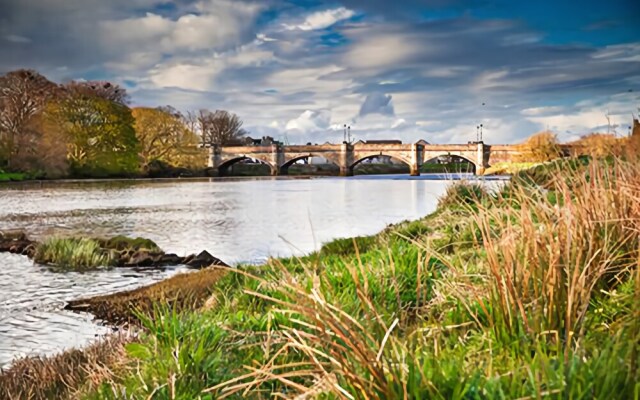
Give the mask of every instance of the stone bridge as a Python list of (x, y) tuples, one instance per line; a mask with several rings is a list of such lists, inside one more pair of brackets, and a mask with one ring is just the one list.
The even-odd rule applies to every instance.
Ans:
[(311, 145), (282, 145), (278, 144), (251, 146), (213, 146), (209, 148), (209, 166), (218, 170), (219, 175), (224, 175), (228, 167), (242, 160), (251, 159), (259, 160), (270, 167), (272, 175), (286, 175), (290, 166), (300, 160), (315, 157), (322, 157), (335, 164), (339, 167), (341, 176), (351, 176), (355, 166), (365, 160), (381, 156), (388, 156), (405, 163), (409, 166), (411, 175), (419, 175), (422, 164), (441, 156), (453, 156), (462, 158), (475, 165), (476, 174), (482, 174), (485, 168), (498, 162), (512, 161), (514, 156), (519, 153), (517, 145), (488, 145), (481, 142), (465, 144), (456, 144), (436, 145), (421, 141), (411, 144), (389, 143), (368, 143), (364, 142), (335, 144)]

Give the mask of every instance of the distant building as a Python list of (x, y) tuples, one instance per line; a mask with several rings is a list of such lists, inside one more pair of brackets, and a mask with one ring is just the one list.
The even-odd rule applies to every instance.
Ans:
[(634, 118), (633, 119), (633, 125), (632, 132), (632, 136), (640, 136), (640, 123), (638, 119)]
[(363, 143), (370, 144), (402, 144), (402, 141), (400, 140), (367, 140)]
[(231, 141), (226, 144), (228, 146), (257, 146), (277, 144), (282, 144), (282, 143), (269, 136), (264, 136), (259, 139), (255, 139), (251, 137), (247, 136), (236, 140)]

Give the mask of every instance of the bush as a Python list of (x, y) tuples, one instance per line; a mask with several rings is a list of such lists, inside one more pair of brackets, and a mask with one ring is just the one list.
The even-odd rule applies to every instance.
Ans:
[(545, 131), (533, 135), (527, 139), (524, 143), (519, 146), (520, 153), (518, 156), (516, 161), (527, 162), (547, 162), (563, 156), (556, 135), (549, 131)]
[(570, 144), (576, 147), (575, 151), (580, 155), (587, 155), (594, 158), (601, 158), (613, 155), (621, 155), (624, 140), (616, 138), (613, 134), (592, 133), (588, 135), (583, 136), (578, 140)]

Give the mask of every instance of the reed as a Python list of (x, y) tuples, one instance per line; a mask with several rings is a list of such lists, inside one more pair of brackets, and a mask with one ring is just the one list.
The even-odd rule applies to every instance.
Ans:
[(553, 203), (546, 197), (531, 196), (531, 192), (516, 184), (506, 200), (510, 203), (515, 199), (519, 207), (501, 207), (499, 198), (497, 206), (489, 207), (482, 206), (475, 216), (486, 252), (492, 295), (491, 300), (493, 325), (511, 336), (526, 335), (554, 335), (564, 344), (566, 351), (584, 336), (584, 319), (595, 292), (614, 289), (637, 266), (640, 213), (640, 167), (617, 161), (613, 166), (595, 162), (587, 167), (564, 174), (563, 179), (552, 179), (551, 189), (555, 194)]

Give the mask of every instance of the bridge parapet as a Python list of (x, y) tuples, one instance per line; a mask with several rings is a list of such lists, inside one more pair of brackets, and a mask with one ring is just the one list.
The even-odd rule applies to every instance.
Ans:
[(421, 164), (441, 156), (457, 156), (467, 160), (476, 166), (476, 173), (481, 174), (485, 168), (497, 162), (510, 161), (519, 153), (519, 147), (515, 145), (486, 145), (482, 142), (462, 144), (427, 144), (422, 141), (414, 144), (386, 143), (372, 143), (360, 142), (353, 144), (294, 145), (286, 146), (278, 144), (255, 146), (214, 146), (210, 148), (209, 166), (218, 169), (219, 174), (223, 175), (228, 167), (239, 161), (247, 159), (256, 159), (270, 166), (272, 175), (287, 174), (290, 166), (298, 160), (313, 157), (322, 157), (337, 165), (344, 176), (352, 175), (354, 167), (361, 162), (367, 159), (380, 156), (388, 156), (408, 164), (412, 175), (419, 175)]

